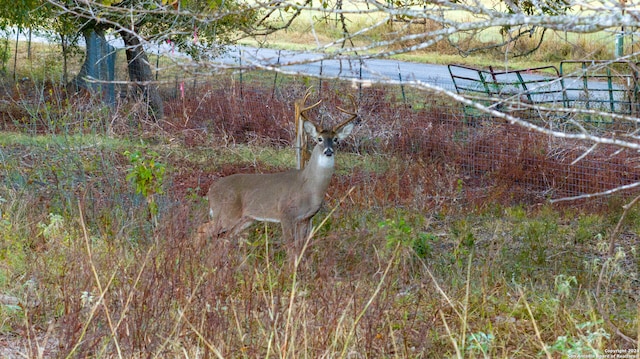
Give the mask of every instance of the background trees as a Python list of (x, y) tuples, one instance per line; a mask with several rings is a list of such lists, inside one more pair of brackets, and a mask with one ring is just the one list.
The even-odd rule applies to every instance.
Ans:
[[(256, 17), (256, 10), (233, 0), (217, 1), (179, 1), (174, 2), (146, 0), (104, 1), (57, 1), (28, 0), (21, 2), (16, 6), (9, 2), (4, 2), (0, 7), (0, 28), (15, 27), (19, 30), (27, 28), (56, 32), (60, 37), (64, 53), (69, 37), (83, 36), (87, 45), (85, 61), (79, 74), (71, 81), (75, 88), (89, 88), (91, 82), (105, 82), (112, 81), (104, 65), (104, 60), (113, 51), (105, 38), (107, 33), (114, 33), (121, 37), (125, 45), (129, 71), (129, 78), (149, 105), (152, 116), (163, 117), (162, 101), (158, 93), (157, 85), (153, 83), (151, 67), (144, 48), (169, 42), (198, 61), (211, 54), (216, 54), (236, 38), (231, 34), (242, 33)], [(94, 67), (99, 67), (95, 72), (90, 70)], [(90, 79), (86, 75), (90, 73), (94, 76)]]

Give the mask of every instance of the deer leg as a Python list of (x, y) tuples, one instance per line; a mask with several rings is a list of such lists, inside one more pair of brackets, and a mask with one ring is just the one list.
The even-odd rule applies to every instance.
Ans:
[(213, 235), (214, 223), (211, 222), (213, 221), (209, 221), (199, 226), (197, 230), (198, 236), (203, 236), (207, 237)]
[(282, 219), (281, 221), (282, 229), (282, 243), (286, 249), (287, 257), (287, 261), (293, 270), (300, 254), (301, 250), (301, 246), (297, 245), (301, 242), (296, 239), (297, 233), (297, 225), (294, 221)]
[(223, 237), (235, 237), (248, 227), (253, 223), (253, 219), (246, 217), (235, 217), (226, 215), (218, 211), (211, 210), (212, 215), (210, 220), (197, 228), (198, 236), (208, 238), (214, 237), (218, 238)]
[(309, 220), (303, 220), (297, 223), (296, 226), (296, 241), (299, 242), (304, 243), (308, 238), (312, 228), (311, 219), (307, 219)]
[(282, 241), (288, 244), (290, 242), (295, 241), (296, 229), (295, 231), (296, 227), (294, 221), (290, 219), (286, 218), (282, 218), (281, 220), (282, 234)]
[(195, 238), (197, 241), (198, 245), (204, 245), (208, 242), (206, 241), (211, 237), (212, 229), (212, 225), (209, 221), (197, 227)]
[(252, 218), (248, 217), (241, 217), (230, 228), (226, 231), (225, 232), (227, 236), (231, 237), (235, 237), (237, 236), (251, 225), (254, 221)]

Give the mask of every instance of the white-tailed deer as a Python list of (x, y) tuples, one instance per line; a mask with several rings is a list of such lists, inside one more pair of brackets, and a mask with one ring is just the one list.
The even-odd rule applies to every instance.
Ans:
[(347, 120), (330, 130), (324, 130), (308, 119), (304, 113), (320, 104), (320, 102), (301, 110), (304, 130), (316, 143), (309, 160), (304, 169), (270, 174), (235, 174), (220, 179), (212, 184), (208, 192), (210, 221), (204, 225), (200, 231), (207, 236), (235, 236), (256, 221), (276, 222), (281, 224), (284, 240), (302, 239), (308, 235), (310, 220), (320, 208), (334, 171), (335, 145), (350, 134), (355, 124), (353, 120), (357, 117), (357, 113), (338, 108), (340, 111), (350, 115)]

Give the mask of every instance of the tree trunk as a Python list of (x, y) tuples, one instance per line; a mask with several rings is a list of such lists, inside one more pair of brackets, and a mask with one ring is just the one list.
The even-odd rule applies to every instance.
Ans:
[(75, 92), (81, 89), (85, 89), (93, 93), (100, 93), (105, 101), (110, 104), (115, 103), (115, 87), (113, 82), (115, 78), (115, 49), (106, 41), (103, 30), (91, 28), (83, 31), (86, 45), (86, 54), (84, 62), (79, 72), (71, 81), (68, 86), (70, 91)]
[(128, 65), (129, 78), (141, 92), (142, 96), (150, 111), (148, 112), (156, 119), (160, 119), (164, 116), (163, 107), (163, 103), (158, 90), (158, 86), (155, 84), (149, 61), (138, 37), (126, 31), (119, 31), (120, 34), (125, 44), (126, 50), (126, 54)]
[(68, 77), (68, 64), (69, 48), (67, 42), (67, 37), (61, 30), (58, 34), (60, 38), (61, 49), (63, 58), (63, 65), (62, 84), (66, 84)]

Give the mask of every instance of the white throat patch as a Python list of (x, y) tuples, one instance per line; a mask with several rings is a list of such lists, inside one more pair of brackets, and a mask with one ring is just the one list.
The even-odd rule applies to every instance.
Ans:
[(324, 155), (320, 155), (318, 159), (318, 166), (321, 167), (325, 168), (330, 167), (334, 167), (334, 159), (335, 153), (332, 157), (331, 155), (330, 157), (323, 154)]

